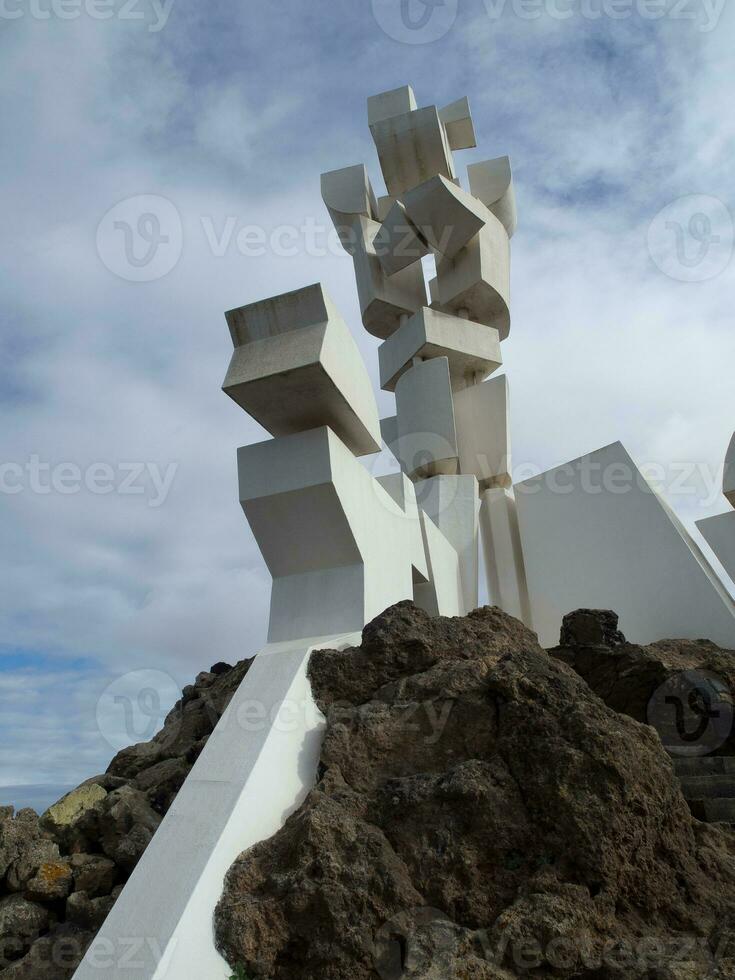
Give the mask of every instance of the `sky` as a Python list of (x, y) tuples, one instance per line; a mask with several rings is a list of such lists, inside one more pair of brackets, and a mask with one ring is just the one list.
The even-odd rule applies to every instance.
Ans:
[[(267, 0), (259, 2), (171, 0), (0, 0), (1, 177), (0, 312), (0, 803), (32, 804), (105, 769), (118, 747), (150, 736), (183, 685), (213, 662), (251, 657), (265, 640), (270, 580), (237, 501), (235, 449), (267, 435), (219, 390), (232, 351), (223, 311), (322, 280), (355, 333), (377, 391), (377, 343), (361, 327), (350, 258), (334, 247), (318, 184), (320, 173), (364, 161), (379, 194), (385, 192), (366, 120), (366, 96), (410, 82), (421, 106), (470, 97), (479, 148), (455, 155), (461, 178), (466, 164), (509, 153), (514, 169), (520, 226), (513, 240), (512, 331), (502, 351), (511, 388), (514, 467), (544, 469), (620, 439), (639, 463), (661, 468), (661, 490), (686, 525), (727, 508), (717, 483), (735, 420), (733, 300), (734, 6), (711, 0)], [(381, 415), (393, 414), (391, 394), (379, 393)]]

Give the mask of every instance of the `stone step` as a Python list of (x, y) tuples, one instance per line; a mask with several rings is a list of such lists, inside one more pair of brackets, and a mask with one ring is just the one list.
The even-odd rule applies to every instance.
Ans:
[(735, 775), (735, 757), (710, 756), (688, 757), (674, 756), (672, 760), (675, 773), (680, 778), (686, 778), (690, 776), (701, 776), (728, 773)]
[(692, 799), (688, 801), (693, 815), (699, 820), (710, 823), (718, 822), (735, 824), (735, 799), (704, 799), (698, 800)]
[(685, 797), (692, 800), (712, 800), (723, 799), (730, 800), (735, 799), (735, 775), (725, 774), (713, 774), (697, 776), (686, 776), (681, 779), (682, 790)]

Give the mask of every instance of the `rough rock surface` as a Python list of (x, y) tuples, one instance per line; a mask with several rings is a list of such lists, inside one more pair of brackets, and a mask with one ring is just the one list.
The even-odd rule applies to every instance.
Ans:
[(137, 744), (118, 753), (105, 774), (91, 778), (54, 805), (41, 817), (28, 808), (15, 814), (12, 807), (0, 807), (0, 977), (4, 980), (69, 980), (94, 935), (103, 922), (191, 768), (252, 662), (244, 661), (233, 668), (221, 662), (198, 676), (195, 684), (185, 688), (181, 701), (172, 709), (162, 729), (150, 742)]
[[(328, 721), (317, 785), (278, 834), (243, 853), (231, 868), (216, 914), (216, 941), (232, 967), (253, 978), (316, 980), (423, 978), (583, 977), (598, 980), (692, 980), (735, 976), (735, 838), (726, 831), (693, 820), (656, 731), (610, 709), (572, 669), (540, 648), (533, 633), (496, 609), (484, 608), (463, 619), (432, 619), (409, 603), (400, 603), (366, 626), (359, 649), (315, 652), (309, 669), (314, 693)], [(601, 638), (615, 636), (609, 621)]]

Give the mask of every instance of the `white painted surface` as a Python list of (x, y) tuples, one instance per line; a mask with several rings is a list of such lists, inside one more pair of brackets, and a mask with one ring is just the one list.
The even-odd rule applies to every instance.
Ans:
[(410, 477), (425, 477), (445, 473), (456, 473), (458, 453), (454, 411), (448, 362), (447, 358), (442, 357), (417, 363), (402, 375), (395, 387), (398, 440), (391, 448)]
[(455, 392), (454, 401), (460, 468), (460, 473), (476, 475), (482, 489), (511, 486), (511, 447), (509, 421), (510, 412), (507, 375), (499, 375), (479, 384)]
[(387, 190), (390, 195), (399, 198), (407, 191), (437, 174), (441, 174), (451, 180), (456, 176), (451, 151), (444, 126), (440, 120), (436, 106), (429, 106), (374, 121), (370, 125)]
[(225, 980), (232, 973), (213, 945), (213, 915), (228, 867), (243, 850), (275, 833), (301, 803), (314, 783), (325, 722), (313, 701), (306, 673), (310, 653), (316, 648), (359, 644), (360, 633), (349, 635), (268, 645), (257, 657), (75, 975), (75, 980), (97, 980), (126, 977), (130, 980)]
[(490, 602), (531, 627), (532, 622), (526, 577), (515, 499), (511, 489), (498, 488), (484, 491), (481, 495), (481, 503), (479, 519), (489, 597)]
[(492, 220), (490, 211), (475, 197), (441, 175), (436, 175), (408, 192), (402, 198), (407, 215), (434, 251), (448, 258), (452, 258), (475, 237), (488, 220)]
[(698, 547), (647, 483), (621, 444), (616, 443), (515, 486), (515, 491), (533, 623), (543, 646), (556, 645), (563, 615), (580, 607), (611, 608), (619, 614), (621, 629), (631, 641), (644, 644), (665, 638), (708, 638), (726, 648), (735, 648), (735, 604)]
[(422, 508), (427, 515), (439, 529), (457, 554), (461, 588), (460, 615), (465, 615), (478, 607), (478, 513), (480, 505), (477, 480), (474, 476), (440, 476), (416, 483), (416, 494)]
[(439, 117), (445, 128), (450, 148), (454, 151), (473, 148), (477, 145), (475, 132), (468, 97), (463, 97), (439, 110)]
[(697, 527), (721, 563), (731, 580), (735, 583), (735, 513), (731, 510), (726, 513), (698, 521)]
[(517, 211), (510, 159), (506, 156), (468, 165), (468, 176), (471, 193), (484, 203), (501, 222), (505, 228), (510, 239), (517, 229)]

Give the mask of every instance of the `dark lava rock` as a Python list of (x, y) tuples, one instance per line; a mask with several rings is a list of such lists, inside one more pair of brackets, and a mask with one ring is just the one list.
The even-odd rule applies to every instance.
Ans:
[[(217, 945), (230, 963), (254, 978), (314, 980), (421, 978), (585, 977), (597, 980), (679, 980), (732, 975), (729, 940), (735, 921), (735, 841), (730, 833), (694, 821), (654, 730), (608, 708), (576, 672), (541, 649), (531, 631), (496, 609), (481, 609), (462, 619), (432, 619), (408, 602), (394, 606), (366, 627), (359, 649), (314, 652), (309, 669), (313, 690), (327, 721), (317, 786), (276, 835), (244, 852), (230, 869), (215, 919)], [(723, 938), (717, 967), (713, 951)], [(606, 626), (602, 638), (618, 637)]]

